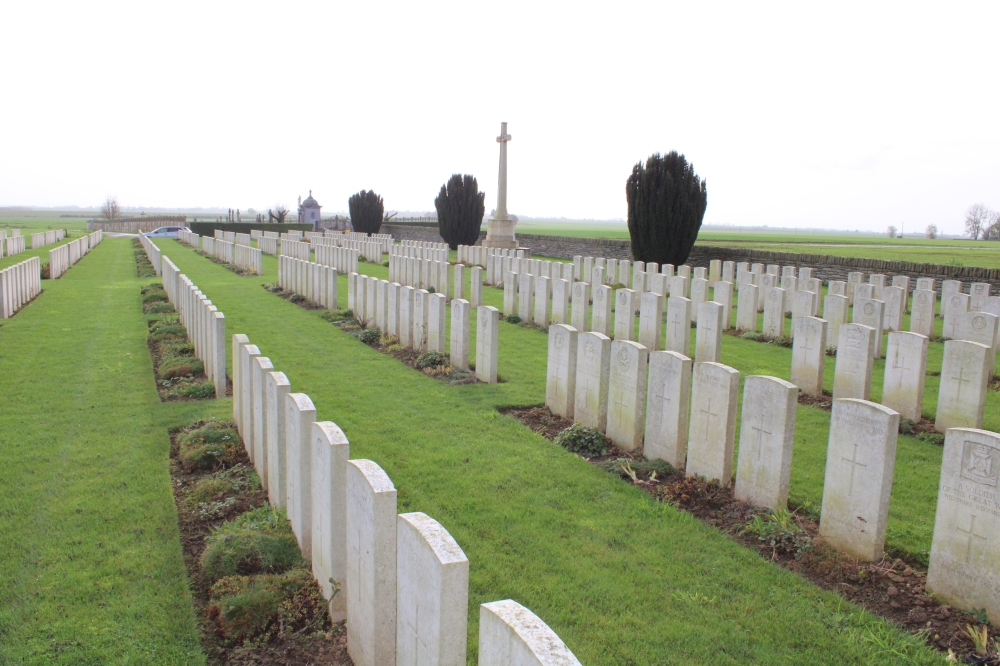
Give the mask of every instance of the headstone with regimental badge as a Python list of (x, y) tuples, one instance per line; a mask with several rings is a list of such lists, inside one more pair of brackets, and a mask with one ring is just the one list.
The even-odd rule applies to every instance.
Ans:
[(910, 319), (910, 332), (929, 337), (933, 336), (936, 306), (936, 292), (919, 288), (914, 291)]
[(604, 431), (607, 424), (607, 399), (610, 368), (611, 340), (608, 336), (595, 332), (580, 332), (577, 339), (576, 383), (574, 395), (574, 421), (586, 426), (594, 427)]
[(642, 446), (646, 400), (648, 349), (632, 340), (614, 340), (611, 345), (606, 434), (615, 446), (627, 451), (640, 451)]
[(573, 419), (576, 382), (576, 372), (578, 337), (578, 331), (573, 327), (562, 324), (554, 324), (549, 327), (546, 394), (546, 405), (553, 413), (568, 419)]

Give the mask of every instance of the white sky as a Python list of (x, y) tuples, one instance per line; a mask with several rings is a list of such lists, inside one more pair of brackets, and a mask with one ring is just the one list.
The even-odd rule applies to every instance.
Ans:
[(934, 222), (946, 233), (958, 233), (967, 207), (979, 201), (1000, 209), (1000, 99), (996, 34), (1000, 3), (706, 3), (525, 3), (227, 2), (0, 2), (0, 205), (96, 205), (109, 193), (128, 206), (265, 208), (279, 201), (290, 207), (311, 188), (327, 213), (346, 209), (347, 196), (363, 187), (382, 193), (388, 209), (431, 210), (438, 188), (454, 172), (473, 173), (487, 195), (487, 211), (495, 207), (499, 122), (509, 121), (509, 210), (520, 215), (607, 219), (626, 217), (624, 184), (632, 166), (652, 153), (675, 149), (685, 154), (708, 184), (707, 223), (882, 230), (889, 223), (914, 231)]

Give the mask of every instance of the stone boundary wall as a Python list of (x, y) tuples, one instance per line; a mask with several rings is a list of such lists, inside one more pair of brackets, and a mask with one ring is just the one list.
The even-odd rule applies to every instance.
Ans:
[[(825, 281), (836, 280), (846, 281), (849, 272), (880, 273), (890, 276), (903, 275), (909, 276), (914, 284), (917, 278), (934, 278), (939, 293), (944, 280), (957, 280), (968, 283), (981, 282), (992, 284), (991, 293), (1000, 292), (1000, 269), (857, 258), (815, 254), (804, 254), (737, 248), (696, 245), (686, 263), (693, 266), (707, 266), (711, 260), (802, 266), (811, 266), (815, 277)], [(519, 244), (530, 249), (533, 256), (570, 259), (575, 255), (632, 260), (630, 241), (618, 239), (585, 238), (527, 234), (516, 234)], [(435, 228), (398, 225), (383, 225), (382, 233), (391, 233), (395, 239), (444, 242)], [(485, 228), (480, 235), (480, 244), (485, 235)]]

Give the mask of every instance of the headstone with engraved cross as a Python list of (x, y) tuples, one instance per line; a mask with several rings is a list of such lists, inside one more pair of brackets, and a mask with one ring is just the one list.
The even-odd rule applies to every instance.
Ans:
[(699, 305), (708, 300), (708, 280), (696, 277), (691, 280), (690, 295), (690, 299), (692, 302), (691, 321), (696, 323), (699, 310), (698, 309)]
[(972, 283), (970, 287), (969, 311), (979, 312), (983, 310), (983, 306), (986, 300), (990, 295), (991, 283)]
[(953, 428), (948, 430), (945, 439), (935, 523), (927, 577), (927, 591), (943, 602), (965, 611), (984, 609), (991, 624), (1000, 624), (1000, 555), (1000, 513), (997, 509), (998, 481), (1000, 477), (1000, 437), (997, 433), (973, 429)]
[(423, 513), (408, 513), (397, 516), (396, 615), (396, 658), (394, 663), (400, 666), (418, 666), (422, 664), (465, 664), (467, 657), (467, 635), (469, 560), (454, 538), (437, 521)]
[(853, 323), (842, 325), (840, 329), (835, 369), (833, 399), (851, 398), (867, 400), (870, 395), (875, 330), (871, 327)]
[(831, 294), (827, 294), (824, 298), (823, 317), (827, 322), (827, 346), (836, 349), (839, 339), (839, 333), (840, 327), (848, 322), (848, 300), (846, 296)]
[(667, 301), (667, 312), (665, 344), (665, 350), (678, 352), (686, 356), (690, 353), (690, 320), (691, 300), (686, 298), (671, 296)]
[(896, 331), (889, 333), (881, 404), (899, 413), (901, 417), (914, 421), (919, 421), (921, 417), (925, 384), (926, 367), (929, 339), (916, 333)]
[(665, 299), (661, 294), (654, 292), (647, 292), (641, 296), (640, 301), (639, 342), (651, 352), (659, 350), (661, 346)]
[(685, 467), (689, 423), (692, 362), (687, 356), (671, 351), (651, 352), (649, 360), (644, 448), (644, 454), (649, 459), (658, 458), (666, 461), (679, 470)]
[[(965, 314), (962, 329), (961, 339), (981, 343), (993, 349), (997, 338), (997, 330), (1000, 319), (995, 315), (980, 311), (971, 311)], [(987, 370), (988, 376), (992, 376), (995, 363), (994, 353), (988, 354)]]
[(982, 428), (988, 378), (989, 358), (992, 354), (991, 348), (979, 343), (962, 340), (947, 340), (944, 346), (944, 355), (940, 378), (938, 403), (935, 424), (936, 431), (944, 433), (949, 428), (957, 427), (966, 428)]
[(703, 476), (708, 480), (717, 480), (725, 487), (732, 479), (734, 442), (739, 382), (739, 371), (718, 363), (696, 363), (693, 372), (686, 472), (687, 477)]
[(574, 421), (586, 426), (595, 427), (604, 431), (607, 424), (607, 400), (611, 350), (611, 338), (596, 332), (578, 333), (577, 344), (576, 383), (574, 399)]
[(571, 318), (570, 322), (574, 328), (581, 332), (587, 331), (589, 321), (588, 312), (591, 289), (589, 283), (581, 282), (575, 282), (572, 286), (572, 303)]
[(942, 335), (946, 340), (951, 339), (961, 339), (966, 315), (969, 311), (969, 295), (958, 293), (943, 297), (942, 306), (944, 310), (943, 317), (944, 321), (943, 326)]
[(610, 337), (612, 334), (612, 312), (614, 296), (613, 290), (608, 285), (602, 285), (593, 287), (593, 301), (591, 323), (591, 330)]
[(639, 303), (639, 298), (636, 292), (630, 289), (619, 289), (613, 292), (615, 301), (614, 312), (614, 340), (635, 340), (635, 312)]
[(552, 307), (551, 322), (555, 324), (570, 324), (570, 310), (571, 282), (565, 279), (555, 278), (552, 281)]
[[(764, 300), (764, 310), (762, 322), (762, 336), (771, 339), (784, 337), (784, 318), (785, 302), (789, 294), (783, 289), (774, 287), (765, 289)], [(753, 316), (756, 320), (756, 311)], [(794, 294), (799, 292), (791, 292)]]
[(575, 328), (562, 324), (554, 324), (549, 327), (547, 369), (546, 397), (545, 404), (553, 413), (568, 419), (573, 419), (576, 382), (576, 372), (578, 332)]
[(311, 426), (312, 451), (311, 456), (312, 478), (311, 482), (313, 515), (312, 528), (312, 571), (323, 595), (330, 603), (329, 612), (334, 623), (346, 620), (346, 597), (342, 593), (346, 580), (346, 478), (350, 449), (348, 440), (340, 428), (332, 422), (313, 422)]
[[(738, 333), (756, 331), (758, 315), (757, 308), (758, 295), (757, 294), (758, 287), (750, 283), (746, 283), (738, 290), (737, 307), (736, 328)], [(747, 273), (744, 275), (751, 275)]]
[(936, 305), (936, 292), (931, 290), (918, 289), (914, 291), (911, 311), (910, 324), (910, 332), (919, 334), (930, 338), (934, 332), (934, 325)]
[(699, 303), (697, 318), (695, 353), (695, 362), (712, 362), (717, 363), (721, 361), (722, 324), (723, 308), (721, 304), (711, 301)]
[(609, 376), (607, 427), (606, 434), (617, 447), (627, 451), (640, 451), (642, 447), (646, 399), (648, 349), (632, 340), (614, 340), (611, 345), (611, 357)]
[(832, 547), (852, 557), (865, 561), (873, 561), (882, 558), (893, 475), (900, 414), (888, 408), (865, 400), (844, 399), (833, 401), (819, 533)]
[(798, 391), (794, 384), (775, 377), (753, 375), (745, 379), (737, 473), (734, 491), (737, 499), (759, 506), (780, 509), (787, 508)]
[(878, 359), (882, 358), (883, 322), (884, 302), (872, 299), (857, 297), (854, 305), (852, 323), (867, 325), (875, 330), (875, 342), (873, 348), (873, 358)]
[(799, 317), (794, 320), (794, 337), (790, 381), (797, 386), (807, 395), (821, 398), (825, 371), (827, 324), (825, 320), (813, 317)]
[(316, 409), (308, 395), (301, 393), (289, 393), (285, 398), (285, 412), (287, 472), (286, 486), (289, 494), (287, 513), (293, 532), (298, 540), (303, 556), (307, 558), (312, 557), (312, 494), (311, 490), (312, 468), (312, 423), (316, 421)]
[(397, 626), (397, 492), (391, 480), (381, 467), (371, 460), (348, 460), (347, 472), (346, 527), (346, 593), (349, 619), (347, 626), (347, 647), (355, 666), (381, 666), (395, 663)]
[(798, 318), (807, 317), (812, 317), (816, 311), (814, 307), (818, 298), (816, 292), (800, 290), (790, 294), (792, 323), (790, 334), (794, 338), (796, 328), (795, 323)]
[(905, 309), (905, 292), (901, 287), (888, 286), (883, 288), (883, 300), (885, 304), (883, 316), (883, 330), (888, 332), (902, 330), (902, 322)]
[(499, 311), (493, 306), (480, 306), (477, 310), (476, 353), (476, 377), (481, 381), (488, 383), (498, 383), (498, 357)]

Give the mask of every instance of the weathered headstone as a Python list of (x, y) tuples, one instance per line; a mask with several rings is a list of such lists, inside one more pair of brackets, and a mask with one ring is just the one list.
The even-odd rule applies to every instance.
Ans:
[(268, 452), (266, 444), (267, 426), (266, 376), (273, 370), (273, 366), (269, 358), (259, 356), (251, 360), (252, 373), (253, 428), (253, 453), (252, 460), (261, 482), (262, 487), (267, 487), (267, 476), (268, 472), (267, 457)]
[(477, 314), (476, 353), (476, 375), (479, 380), (489, 383), (498, 383), (498, 352), (499, 310), (491, 306), (479, 306)]
[(936, 292), (930, 290), (918, 289), (914, 292), (912, 304), (910, 322), (910, 331), (928, 337), (934, 336), (934, 323), (936, 307)]
[(266, 406), (267, 416), (266, 420), (267, 432), (266, 436), (268, 473), (267, 478), (267, 488), (270, 504), (278, 508), (286, 508), (288, 497), (287, 480), (288, 479), (285, 414), (286, 397), (290, 392), (290, 383), (283, 372), (270, 372), (265, 375)]
[(925, 336), (910, 332), (897, 331), (889, 333), (881, 404), (899, 413), (901, 417), (917, 422), (921, 419), (929, 340)]
[(425, 289), (417, 289), (414, 293), (412, 321), (413, 325), (412, 338), (412, 348), (419, 352), (428, 351), (429, 314), (430, 293)]
[[(762, 335), (767, 338), (779, 338), (784, 336), (784, 325), (785, 319), (784, 314), (786, 293), (783, 289), (777, 288), (768, 288), (764, 298), (764, 310), (762, 328)], [(755, 307), (754, 318), (756, 320), (756, 309)], [(793, 295), (800, 292), (792, 292)]]
[(863, 284), (863, 272), (849, 272), (848, 275), (847, 286), (847, 290), (846, 294), (849, 301), (849, 305), (853, 305), (857, 285)]
[(675, 275), (670, 280), (670, 297), (680, 297), (687, 298), (689, 293), (688, 288), (688, 279), (683, 275)]
[(616, 446), (627, 451), (641, 450), (642, 446), (645, 413), (648, 354), (647, 348), (635, 342), (626, 340), (614, 340), (610, 346), (611, 358), (609, 371), (608, 394), (607, 435)]
[[(966, 312), (962, 328), (961, 339), (981, 343), (993, 350), (997, 339), (998, 319), (996, 315), (981, 311)], [(995, 354), (988, 354), (987, 370), (988, 376), (992, 376), (995, 363)]]
[(793, 338), (795, 334), (795, 321), (800, 318), (805, 317), (812, 317), (817, 296), (814, 292), (801, 290), (792, 293), (790, 296), (792, 301), (791, 306), (792, 325), (790, 333)]
[[(942, 282), (941, 301), (941, 316), (944, 317), (947, 315), (947, 310), (950, 304), (950, 297), (956, 294), (961, 294), (962, 286), (961, 281), (953, 280), (946, 280)], [(966, 304), (966, 310), (968, 309)]]
[(792, 353), (791, 382), (797, 386), (807, 395), (821, 398), (822, 392), (825, 366), (826, 350), (827, 324), (825, 320), (813, 317), (800, 317), (795, 319), (793, 325), (795, 332)]
[(874, 561), (882, 558), (896, 453), (899, 414), (888, 408), (868, 401), (852, 399), (835, 399), (832, 411), (819, 534), (834, 548), (852, 557), (865, 561)]
[(447, 308), (445, 295), (441, 293), (432, 293), (427, 297), (428, 309), (427, 344), (427, 350), (444, 354), (446, 350), (446, 320)]
[(478, 666), (580, 666), (580, 662), (563, 642), (544, 622), (528, 609), (512, 600), (503, 600), (480, 605), (479, 626)]
[(519, 277), (519, 273), (507, 271), (504, 276), (503, 287), (504, 291), (503, 310), (504, 317), (518, 313), (518, 304), (517, 293)]
[(740, 441), (734, 492), (737, 499), (759, 506), (775, 509), (786, 509), (789, 489), (798, 393), (796, 385), (775, 377), (752, 375), (745, 378)]
[(731, 329), (732, 315), (732, 283), (720, 280), (715, 283), (713, 291), (713, 301), (719, 303), (723, 310), (722, 321), (723, 331)]
[(661, 346), (665, 298), (656, 292), (649, 292), (641, 296), (640, 301), (639, 335), (638, 342), (652, 352), (659, 350)]
[(739, 290), (737, 308), (737, 332), (756, 331), (758, 315), (757, 306), (758, 297), (757, 292), (757, 287), (752, 284), (746, 284)]
[(692, 303), (692, 322), (696, 322), (699, 310), (699, 305), (707, 301), (708, 281), (703, 278), (695, 278), (691, 280), (690, 299)]
[(883, 296), (885, 304), (883, 318), (883, 330), (888, 331), (897, 331), (902, 330), (902, 325), (903, 315), (905, 311), (905, 296), (906, 292), (900, 287), (888, 286), (883, 289)]
[(824, 298), (823, 318), (827, 321), (827, 346), (836, 349), (839, 339), (839, 330), (842, 325), (848, 323), (848, 301), (847, 297), (834, 294), (827, 294)]
[(650, 459), (658, 458), (666, 461), (679, 470), (685, 467), (690, 411), (692, 360), (685, 355), (670, 351), (654, 352), (649, 355), (644, 451), (645, 456)]
[(518, 277), (518, 305), (517, 314), (523, 322), (530, 323), (533, 321), (534, 306), (534, 276), (527, 273), (520, 273)]
[(312, 490), (311, 486), (312, 444), (311, 424), (316, 421), (316, 409), (308, 395), (301, 393), (290, 393), (286, 396), (285, 409), (287, 478), (286, 483), (289, 494), (287, 512), (294, 533), (298, 540), (303, 556), (309, 558), (312, 554)]
[(592, 311), (591, 330), (610, 337), (612, 333), (611, 329), (612, 323), (613, 292), (609, 286), (601, 285), (593, 288), (593, 304)]
[(356, 666), (383, 666), (396, 663), (397, 569), (397, 492), (387, 474), (374, 462), (362, 459), (348, 461), (346, 478), (347, 482), (346, 557), (347, 637), (348, 653)]
[(575, 282), (572, 287), (572, 299), (571, 322), (572, 326), (581, 332), (588, 330), (588, 325), (589, 319), (587, 316), (590, 297), (590, 284), (582, 282)]
[(470, 321), (471, 306), (469, 302), (461, 298), (457, 298), (452, 301), (451, 329), (450, 342), (450, 362), (453, 368), (465, 370), (469, 368)]
[(985, 610), (987, 618), (993, 625), (1000, 624), (1000, 555), (1000, 513), (997, 509), (997, 492), (1000, 475), (1000, 437), (997, 433), (974, 429), (952, 428), (946, 433), (931, 551), (926, 583), (927, 591), (940, 601), (965, 611)]
[(882, 274), (873, 274), (869, 276), (869, 283), (873, 288), (873, 299), (876, 300), (883, 301), (883, 290), (886, 285), (886, 276)]
[(412, 347), (414, 338), (413, 332), (414, 324), (414, 311), (413, 313), (415, 288), (411, 286), (404, 286), (399, 291), (399, 330), (398, 335), (400, 344), (405, 347)]
[(986, 299), (989, 298), (991, 285), (988, 283), (974, 283), (970, 285), (969, 311), (978, 312), (982, 311)]
[(574, 420), (586, 426), (595, 427), (603, 431), (607, 429), (607, 399), (610, 368), (611, 338), (596, 332), (580, 332), (577, 339), (576, 383), (574, 399)]
[(471, 269), (470, 292), (469, 296), (470, 306), (474, 308), (478, 307), (482, 302), (483, 270), (477, 266)]
[(635, 291), (628, 289), (620, 289), (615, 292), (615, 309), (614, 340), (633, 340), (635, 336), (635, 311), (638, 304), (638, 299)]
[[(944, 320), (942, 334), (945, 339), (960, 339), (963, 332), (966, 316), (969, 311), (969, 296), (966, 294), (953, 294), (947, 297), (947, 304), (943, 316)], [(945, 301), (942, 301), (942, 307), (945, 307)]]
[(554, 279), (552, 283), (552, 311), (551, 322), (557, 324), (570, 324), (570, 306), (571, 284), (568, 280), (562, 279)]
[(732, 479), (734, 442), (739, 381), (739, 371), (718, 363), (695, 363), (691, 393), (691, 408), (686, 476), (704, 476), (708, 480), (717, 480), (725, 487)]
[(882, 329), (884, 305), (882, 301), (865, 298), (856, 297), (853, 312), (853, 319), (852, 323), (860, 324), (871, 327), (875, 330), (874, 358), (878, 359), (882, 358), (882, 349), (883, 329)]
[(453, 298), (459, 299), (460, 298), (464, 298), (465, 272), (465, 268), (464, 264), (459, 263), (454, 265), (454, 293)]
[(545, 404), (553, 413), (568, 419), (573, 419), (576, 383), (576, 372), (578, 337), (578, 331), (573, 327), (562, 324), (554, 324), (549, 327), (547, 369), (546, 398)]
[(850, 398), (869, 400), (870, 394), (875, 330), (871, 327), (853, 323), (842, 325), (840, 329), (835, 369), (833, 396), (834, 400)]
[(241, 412), (242, 424), (241, 433), (248, 456), (252, 462), (254, 453), (254, 422), (253, 371), (254, 359), (262, 355), (257, 345), (246, 344), (241, 346), (239, 357), (240, 361), (241, 403)]
[(935, 430), (943, 433), (949, 428), (981, 428), (987, 388), (989, 360), (993, 353), (991, 348), (979, 343), (961, 340), (949, 340), (945, 342), (939, 389), (939, 396), (935, 424)]
[(721, 359), (722, 327), (723, 308), (720, 304), (712, 301), (700, 303), (697, 318), (696, 339), (695, 350), (695, 363), (708, 362), (719, 363)]
[(691, 301), (687, 298), (671, 296), (667, 301), (666, 341), (665, 346), (666, 351), (675, 351), (686, 356), (690, 353), (690, 317)]
[(347, 497), (346, 478), (350, 449), (348, 440), (340, 428), (333, 422), (316, 422), (311, 424), (312, 449), (311, 456), (312, 478), (311, 482), (313, 515), (312, 528), (312, 571), (325, 599), (330, 602), (329, 614), (334, 622), (340, 622), (346, 619), (346, 596), (341, 593), (346, 582), (346, 503)]

